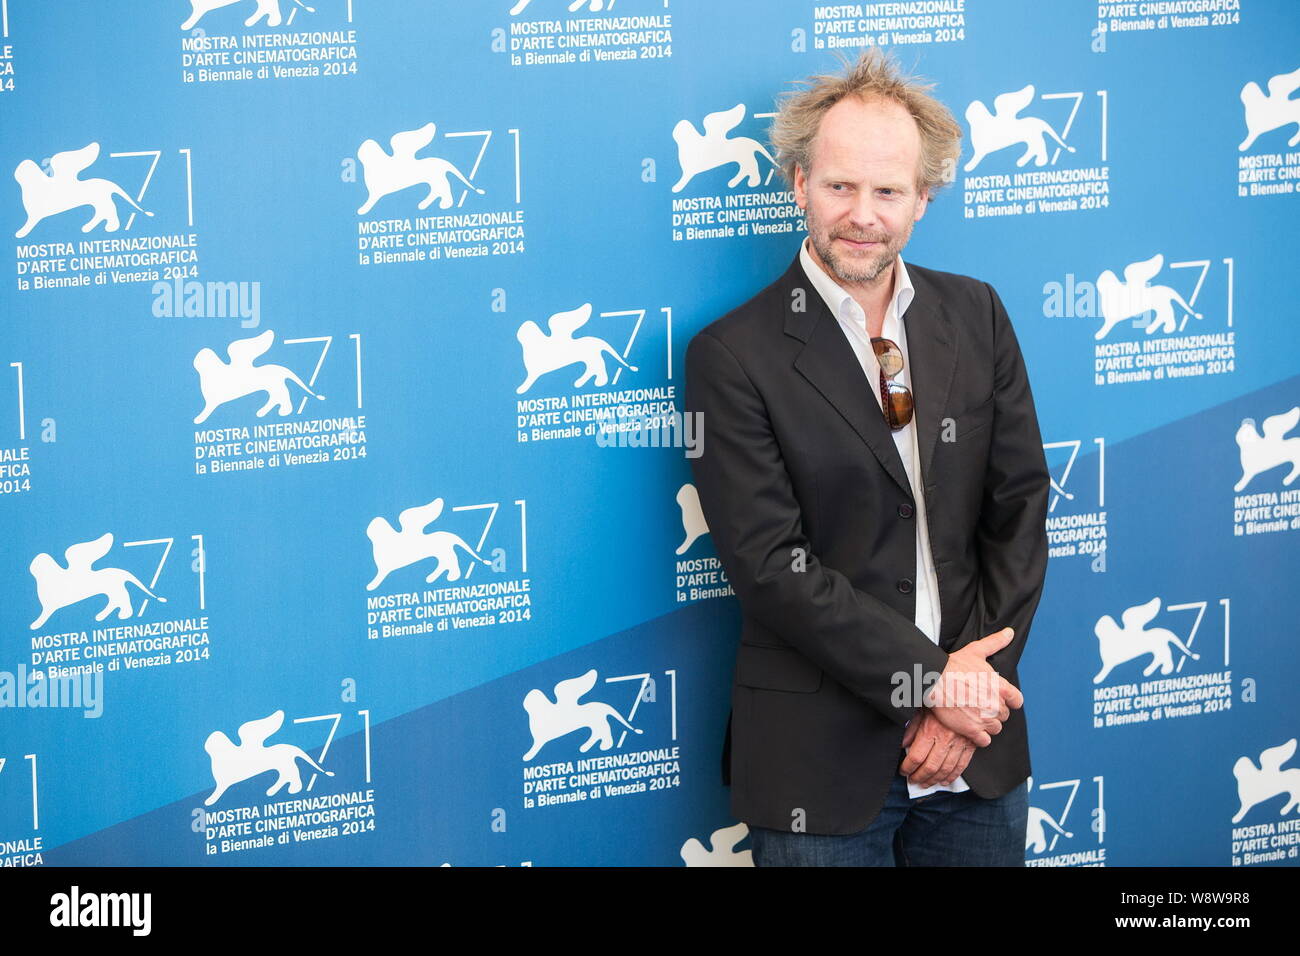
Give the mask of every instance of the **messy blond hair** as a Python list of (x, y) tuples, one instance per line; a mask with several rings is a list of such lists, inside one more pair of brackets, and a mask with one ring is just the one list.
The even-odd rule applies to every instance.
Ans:
[(922, 146), (916, 185), (931, 195), (954, 178), (955, 165), (960, 153), (961, 128), (947, 107), (928, 93), (935, 85), (904, 74), (894, 58), (875, 47), (867, 47), (854, 63), (842, 58), (844, 69), (840, 74), (821, 74), (799, 82), (807, 88), (791, 90), (782, 95), (769, 135), (782, 176), (793, 186), (796, 165), (802, 167), (806, 175), (810, 168), (812, 147), (822, 118), (829, 109), (849, 95), (863, 100), (883, 99), (895, 102), (906, 108), (918, 126)]

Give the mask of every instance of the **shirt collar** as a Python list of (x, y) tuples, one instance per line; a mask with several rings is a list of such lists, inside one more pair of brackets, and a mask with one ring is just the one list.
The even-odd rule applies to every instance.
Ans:
[[(860, 307), (849, 293), (836, 283), (809, 253), (809, 241), (806, 237), (801, 245), (799, 257), (802, 266), (812, 285), (837, 318), (846, 318), (844, 311), (847, 302), (860, 313)], [(900, 255), (895, 261), (894, 291), (886, 311), (886, 320), (892, 316), (901, 320), (914, 297), (914, 288)]]

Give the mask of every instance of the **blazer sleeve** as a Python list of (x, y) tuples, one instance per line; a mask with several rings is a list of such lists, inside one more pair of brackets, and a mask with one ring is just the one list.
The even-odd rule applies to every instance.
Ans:
[(1010, 320), (997, 293), (985, 283), (991, 303), (995, 352), (994, 387), (994, 416), (982, 507), (977, 527), (977, 546), (980, 563), (980, 584), (983, 612), (980, 638), (1009, 625), (1016, 633), (1011, 644), (988, 659), (999, 671), (1010, 672), (1017, 669), (1043, 589), (1048, 558), (1048, 545), (1045, 526), (1049, 488), (1049, 477), (1026, 367)]
[[(842, 685), (901, 727), (917, 712), (909, 703), (897, 707), (891, 697), (899, 673), (911, 678), (918, 663), (923, 672), (942, 672), (948, 657), (902, 614), (852, 585), (845, 575), (820, 563), (803, 531), (800, 510), (764, 400), (733, 353), (716, 337), (705, 331), (695, 336), (687, 350), (685, 409), (702, 415), (703, 449), (691, 464), (702, 508), (719, 556), (745, 614), (770, 629)], [(801, 550), (801, 565), (794, 560)]]

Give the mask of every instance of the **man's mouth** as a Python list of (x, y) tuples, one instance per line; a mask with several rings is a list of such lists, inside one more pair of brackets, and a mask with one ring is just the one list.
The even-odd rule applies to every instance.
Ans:
[(843, 236), (838, 236), (837, 238), (851, 248), (858, 249), (869, 249), (881, 245), (883, 241), (877, 240), (873, 240), (855, 239)]

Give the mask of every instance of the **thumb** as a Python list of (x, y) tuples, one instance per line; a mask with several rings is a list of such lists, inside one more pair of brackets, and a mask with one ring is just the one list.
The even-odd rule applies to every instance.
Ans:
[(1014, 629), (1007, 627), (1000, 631), (989, 635), (977, 642), (979, 653), (986, 658), (1008, 646), (1014, 638)]

